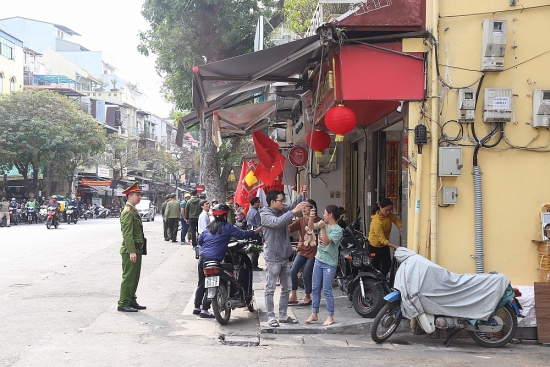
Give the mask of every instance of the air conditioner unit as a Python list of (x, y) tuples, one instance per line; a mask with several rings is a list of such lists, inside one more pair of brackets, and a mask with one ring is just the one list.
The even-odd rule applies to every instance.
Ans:
[(510, 89), (506, 89), (486, 88), (484, 91), (484, 101), (483, 122), (502, 122), (511, 120), (512, 90)]
[(533, 90), (533, 127), (550, 127), (549, 123), (550, 117), (550, 90)]
[(504, 70), (504, 59), (506, 47), (507, 24), (507, 20), (489, 19), (483, 20), (482, 49), (482, 71), (500, 71)]

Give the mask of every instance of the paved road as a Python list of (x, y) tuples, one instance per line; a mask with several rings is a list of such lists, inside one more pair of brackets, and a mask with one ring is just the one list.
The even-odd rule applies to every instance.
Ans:
[[(533, 344), (509, 345), (498, 350), (483, 349), (465, 338), (450, 348), (443, 348), (440, 342), (408, 335), (396, 339), (391, 343), (376, 345), (365, 335), (260, 335), (256, 316), (244, 310), (235, 310), (229, 325), (221, 327), (213, 320), (200, 319), (190, 314), (192, 306), (191, 300), (196, 282), (196, 263), (190, 247), (163, 241), (162, 224), (158, 216), (155, 222), (143, 223), (149, 243), (149, 254), (144, 259), (141, 282), (138, 291), (138, 301), (149, 308), (132, 315), (116, 312), (120, 278), (120, 257), (118, 253), (120, 234), (117, 219), (98, 219), (79, 222), (76, 226), (63, 223), (58, 229), (47, 230), (44, 225), (27, 225), (0, 229), (0, 366), (165, 366), (170, 365), (197, 366), (207, 364), (226, 366), (296, 365), (311, 366), (379, 366), (383, 365), (408, 366), (412, 365), (431, 366), (550, 366), (550, 349)], [(220, 333), (225, 341), (219, 339)]]

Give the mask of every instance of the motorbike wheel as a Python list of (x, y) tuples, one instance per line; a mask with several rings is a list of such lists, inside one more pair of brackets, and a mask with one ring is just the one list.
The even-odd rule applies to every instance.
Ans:
[(383, 307), (375, 318), (371, 327), (371, 337), (373, 341), (377, 343), (381, 343), (388, 339), (395, 331), (399, 325), (402, 319), (402, 314), (400, 308), (400, 301), (396, 301), (394, 302), (388, 303)]
[(504, 323), (502, 328), (499, 332), (491, 333), (471, 331), (468, 331), (471, 338), (478, 344), (484, 347), (493, 348), (501, 347), (511, 341), (515, 335), (518, 327), (517, 318), (514, 310), (510, 305), (506, 304), (497, 311), (495, 315), (499, 317)]
[(54, 226), (57, 230), (59, 223), (60, 222), (55, 222), (54, 225)]
[(383, 288), (372, 279), (368, 278), (363, 279), (365, 297), (362, 296), (361, 285), (359, 282), (353, 291), (352, 300), (355, 311), (361, 316), (365, 318), (370, 318), (375, 317), (383, 306), (384, 302), (384, 293)]
[(47, 229), (50, 229), (51, 227), (51, 219), (47, 219), (46, 224)]
[(218, 323), (222, 325), (226, 325), (229, 321), (232, 309), (226, 306), (227, 301), (229, 298), (226, 285), (224, 284), (220, 284), (217, 289), (216, 298), (212, 300), (213, 312)]

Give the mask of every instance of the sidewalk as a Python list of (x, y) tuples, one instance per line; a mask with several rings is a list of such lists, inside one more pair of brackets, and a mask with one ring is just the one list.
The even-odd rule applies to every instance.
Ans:
[[(304, 323), (311, 313), (311, 306), (288, 305), (288, 316), (292, 317), (298, 320), (298, 324), (285, 324), (281, 323), (279, 327), (269, 327), (265, 304), (265, 285), (266, 279), (265, 264), (260, 256), (260, 267), (264, 268), (264, 271), (254, 272), (254, 291), (255, 305), (258, 311), (261, 333), (286, 334), (369, 334), (373, 320), (374, 319), (362, 318), (355, 310), (345, 294), (337, 287), (333, 288), (335, 307), (334, 317), (335, 323), (327, 327), (321, 326), (327, 316), (324, 296), (321, 297), (320, 309), (318, 322), (310, 324)], [(280, 287), (277, 286), (274, 297), (275, 313), (278, 318), (278, 312), (280, 292)], [(408, 320), (403, 320), (396, 332), (410, 332)], [(304, 295), (304, 289), (298, 288), (298, 300), (302, 299)]]

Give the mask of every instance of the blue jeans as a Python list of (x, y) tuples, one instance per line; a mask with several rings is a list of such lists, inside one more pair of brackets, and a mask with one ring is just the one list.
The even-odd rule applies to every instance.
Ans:
[(317, 260), (315, 260), (313, 272), (312, 299), (312, 313), (319, 313), (321, 289), (323, 291), (326, 301), (327, 312), (328, 316), (334, 316), (334, 299), (332, 291), (332, 286), (336, 271), (336, 267), (324, 263)]
[(185, 220), (181, 218), (180, 217), (181, 227), (181, 241), (179, 242), (186, 242), (186, 237), (188, 230), (189, 226)]
[(303, 266), (302, 276), (305, 290), (305, 294), (310, 295), (312, 292), (312, 276), (315, 258), (307, 258), (298, 254), (297, 254), (293, 262), (291, 270), (292, 286), (292, 290), (298, 290), (298, 273)]

